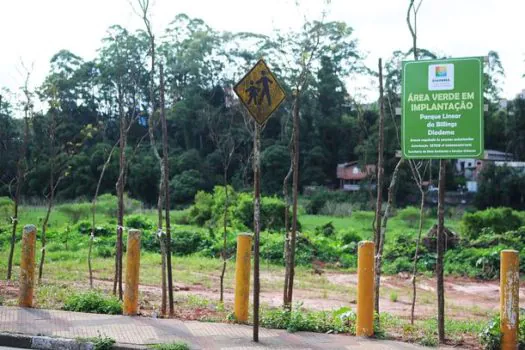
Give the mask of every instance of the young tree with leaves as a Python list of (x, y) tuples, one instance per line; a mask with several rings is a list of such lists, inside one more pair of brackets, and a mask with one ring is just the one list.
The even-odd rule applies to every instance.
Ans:
[(33, 105), (32, 98), (33, 94), (29, 89), (29, 80), (32, 72), (26, 69), (26, 76), (23, 88), (23, 93), (25, 97), (25, 102), (23, 103), (24, 119), (24, 129), (22, 145), (21, 145), (17, 162), (16, 185), (16, 189), (13, 198), (14, 205), (13, 208), (13, 216), (11, 217), (12, 223), (12, 230), (9, 255), (8, 259), (7, 280), (10, 280), (12, 275), (12, 269), (14, 252), (16, 241), (16, 233), (18, 222), (18, 216), (21, 193), (22, 188), (27, 171), (27, 165), (26, 154), (29, 142), (30, 122), (33, 116)]
[[(155, 82), (156, 50), (155, 37), (153, 33), (151, 22), (149, 16), (150, 4), (150, 0), (137, 0), (140, 10), (139, 14), (144, 23), (148, 40), (149, 52), (151, 58), (149, 96), (151, 109), (148, 121), (148, 133), (150, 141), (150, 147), (159, 165), (160, 173), (159, 191), (157, 204), (158, 224), (158, 233), (161, 246), (162, 262), (162, 299), (161, 312), (166, 315), (166, 290), (168, 295), (169, 309), (170, 316), (174, 314), (173, 287), (172, 269), (171, 258), (171, 232), (169, 213), (169, 197), (168, 158), (166, 117), (163, 109), (160, 116), (163, 133), (163, 149), (165, 154), (161, 157), (156, 145), (155, 134)], [(166, 232), (163, 231), (163, 212), (162, 214), (163, 203), (166, 208)], [(160, 107), (164, 109), (164, 105)], [(163, 91), (165, 86), (162, 86)]]

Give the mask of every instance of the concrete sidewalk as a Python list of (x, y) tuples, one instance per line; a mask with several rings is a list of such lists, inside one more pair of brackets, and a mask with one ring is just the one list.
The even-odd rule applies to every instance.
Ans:
[(182, 321), (174, 319), (157, 319), (142, 317), (130, 317), (80, 313), (55, 310), (29, 309), (13, 307), (0, 307), (0, 333), (8, 333), (30, 335), (41, 335), (71, 339), (104, 336), (111, 337), (121, 344), (132, 344), (145, 346), (149, 344), (183, 341), (193, 349), (226, 349), (230, 350), (287, 349), (379, 349), (424, 349), (422, 347), (400, 342), (371, 340), (342, 335), (331, 335), (305, 332), (291, 333), (281, 330), (260, 329), (258, 344), (251, 341), (252, 333), (252, 326), (190, 321)]

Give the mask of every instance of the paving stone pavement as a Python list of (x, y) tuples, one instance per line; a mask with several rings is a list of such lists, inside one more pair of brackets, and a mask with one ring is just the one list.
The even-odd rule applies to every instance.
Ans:
[(177, 341), (183, 341), (190, 345), (192, 349), (257, 350), (267, 349), (280, 350), (303, 349), (301, 350), (334, 349), (348, 350), (355, 349), (388, 350), (423, 349), (423, 347), (400, 342), (388, 341), (381, 341), (341, 335), (332, 335), (304, 332), (291, 333), (281, 330), (273, 330), (261, 328), (259, 334), (259, 343), (252, 342), (252, 326), (192, 321), (184, 321), (173, 319), (157, 319), (142, 317), (134, 317), (80, 313), (56, 310), (30, 309), (14, 307), (0, 307), (0, 332), (14, 333), (30, 335), (42, 335), (65, 338), (95, 337), (99, 335), (111, 337), (119, 343), (144, 345), (158, 343), (169, 343)]

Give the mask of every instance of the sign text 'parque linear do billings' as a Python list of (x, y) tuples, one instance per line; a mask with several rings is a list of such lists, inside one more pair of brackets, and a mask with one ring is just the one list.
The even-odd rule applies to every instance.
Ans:
[(402, 134), (402, 143), (403, 157), (410, 159), (441, 159), (474, 158), (482, 157), (484, 150), (484, 136), (483, 115), (484, 111), (483, 90), (483, 57), (478, 57), (437, 60), (403, 61)]
[(263, 59), (260, 59), (248, 73), (235, 85), (234, 90), (237, 95), (249, 112), (252, 117), (262, 126), (270, 116), (279, 106), (285, 100), (285, 93), (266, 64)]

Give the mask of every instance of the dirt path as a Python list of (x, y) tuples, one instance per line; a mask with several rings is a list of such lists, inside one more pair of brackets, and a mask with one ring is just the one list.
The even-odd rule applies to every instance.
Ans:
[[(326, 272), (322, 276), (313, 275), (309, 277), (298, 278), (294, 295), (294, 301), (302, 303), (304, 308), (316, 310), (331, 310), (346, 306), (355, 310), (357, 281), (357, 275), (352, 273)], [(445, 281), (447, 316), (458, 319), (481, 319), (486, 320), (490, 315), (497, 313), (499, 305), (499, 286), (498, 281), (479, 281), (465, 278), (447, 277)], [(383, 276), (379, 310), (408, 318), (410, 314), (412, 291), (411, 280), (408, 275)], [(436, 315), (435, 291), (435, 278), (418, 277), (418, 293), (416, 313), (416, 318), (425, 318)], [(282, 276), (268, 272), (263, 272), (261, 276), (262, 285), (261, 298), (262, 304), (272, 307), (278, 307), (282, 305)], [(218, 290), (214, 288), (208, 288), (199, 283), (189, 284), (175, 283), (175, 300), (183, 300), (193, 297), (214, 301), (218, 299)], [(139, 288), (142, 294), (141, 303), (141, 309), (146, 313), (152, 313), (159, 309), (161, 294), (161, 290), (158, 285), (143, 285)], [(16, 303), (18, 288), (17, 284), (12, 282), (0, 281), (0, 296), (11, 304)], [(110, 291), (112, 287), (112, 281), (98, 279), (95, 282), (95, 287)], [(233, 287), (225, 288), (225, 302), (229, 304), (233, 303), (234, 292)], [(88, 288), (85, 283), (75, 282), (74, 289), (80, 290)], [(520, 304), (525, 306), (525, 289), (522, 288), (520, 294)], [(202, 280), (216, 277), (203, 274)]]
[[(466, 278), (446, 277), (445, 286), (447, 309), (447, 316), (459, 319), (470, 319), (474, 318), (486, 320), (488, 316), (498, 312), (499, 304), (499, 281), (480, 281)], [(298, 279), (294, 295), (294, 301), (302, 303), (305, 308), (316, 310), (331, 310), (345, 306), (355, 309), (356, 298), (357, 274), (334, 272), (327, 272), (321, 276), (314, 276), (306, 282)], [(382, 286), (380, 302), (381, 311), (408, 318), (410, 314), (412, 294), (412, 285), (410, 276), (401, 274), (394, 276), (386, 276), (382, 278)], [(436, 283), (434, 278), (418, 277), (416, 318), (427, 318), (436, 314), (435, 287)], [(283, 282), (282, 277), (269, 273), (262, 273), (261, 278), (262, 283), (261, 300), (262, 304), (272, 307), (278, 307), (282, 305), (282, 292), (280, 288)], [(175, 298), (186, 298), (190, 296), (198, 296), (203, 299), (216, 300), (218, 295), (218, 290), (213, 288), (207, 288), (201, 284), (186, 284), (176, 283), (175, 288)], [(160, 301), (161, 290), (157, 285), (141, 285), (141, 291), (145, 296), (146, 305), (141, 305), (146, 309), (155, 309)], [(225, 303), (233, 303), (234, 293), (233, 288), (225, 288)], [(520, 304), (525, 306), (525, 289), (522, 288), (520, 294)], [(111, 281), (98, 281), (103, 284), (110, 288)], [(308, 284), (308, 288), (303, 287)]]

